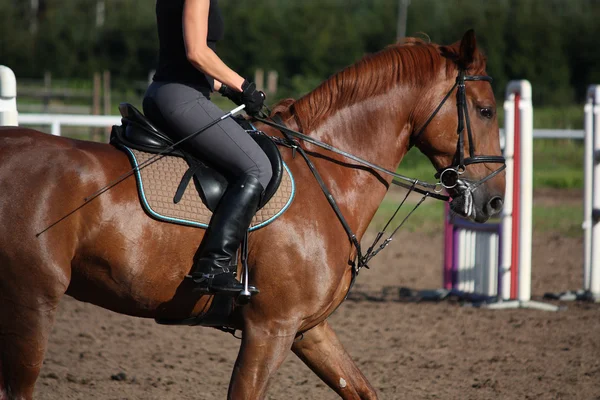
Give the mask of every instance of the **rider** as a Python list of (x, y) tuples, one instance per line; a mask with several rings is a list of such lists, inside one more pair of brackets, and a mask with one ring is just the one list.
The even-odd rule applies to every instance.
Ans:
[[(216, 90), (238, 104), (244, 104), (246, 113), (254, 115), (261, 111), (265, 98), (264, 93), (257, 90), (255, 84), (246, 80), (226, 65), (215, 53), (216, 42), (223, 37), (223, 20), (216, 0), (157, 0), (156, 7), (158, 34), (160, 44), (158, 68), (143, 100), (144, 113), (175, 140), (179, 140), (197, 131), (210, 122), (222, 116), (224, 112), (210, 101), (210, 93)], [(216, 168), (228, 178), (229, 185), (213, 215), (208, 229), (197, 253), (191, 275), (200, 292), (236, 296), (243, 288), (233, 273), (237, 270), (237, 251), (256, 211), (262, 194), (272, 176), (272, 168), (269, 159), (252, 138), (232, 118), (227, 118), (187, 142), (188, 149), (199, 158)]]

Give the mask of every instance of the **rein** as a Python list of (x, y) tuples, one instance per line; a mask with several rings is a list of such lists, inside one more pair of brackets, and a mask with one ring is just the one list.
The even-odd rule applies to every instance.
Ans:
[[(420, 137), (454, 91), (458, 87), (456, 99), (458, 118), (456, 164), (452, 165), (437, 172), (435, 177), (441, 181), (436, 184), (432, 184), (407, 177), (377, 165), (299, 132), (288, 128), (279, 115), (272, 116), (270, 120), (255, 116), (256, 120), (279, 130), (283, 135), (285, 139), (271, 138), (278, 144), (289, 147), (295, 152), (299, 152), (320, 186), (329, 203), (343, 227), (349, 239), (358, 252), (356, 258), (350, 262), (352, 266), (353, 276), (352, 283), (362, 267), (369, 268), (368, 262), (389, 244), (397, 232), (417, 208), (429, 197), (448, 202), (449, 196), (439, 194), (443, 188), (452, 189), (461, 183), (460, 177), (466, 170), (466, 166), (478, 163), (497, 163), (502, 164), (499, 168), (477, 182), (465, 184), (467, 191), (471, 192), (485, 182), (497, 175), (506, 168), (504, 156), (476, 156), (466, 97), (466, 90), (465, 81), (481, 81), (492, 82), (492, 77), (481, 75), (468, 76), (461, 68), (454, 84), (424, 124), (411, 139), (411, 148)], [(297, 139), (302, 140), (355, 161), (368, 167), (396, 178), (391, 182), (409, 190), (383, 229), (376, 237), (373, 243), (363, 256), (359, 241), (346, 220), (332, 194), (327, 187), (318, 171)], [(424, 196), (376, 250), (375, 248), (409, 196), (414, 190)], [(465, 121), (469, 143), (469, 157), (464, 159), (464, 139)], [(426, 189), (417, 188), (418, 185)]]
[[(414, 186), (419, 185), (434, 191), (432, 192), (415, 187), (413, 190), (419, 193), (428, 195), (439, 200), (445, 201), (449, 201), (449, 196), (439, 194), (441, 191), (440, 184), (432, 184), (411, 178), (405, 176), (372, 163), (354, 155), (294, 130), (287, 128), (284, 123), (278, 115), (272, 117), (272, 121), (258, 117), (253, 117), (258, 121), (275, 128), (282, 132), (286, 137), (285, 143), (280, 143), (287, 145), (295, 150), (299, 150), (300, 146), (297, 141), (290, 138), (290, 136), (307, 142), (337, 154), (341, 155), (375, 170), (379, 171), (411, 184)], [(412, 187), (409, 184), (395, 180), (392, 183), (402, 187), (408, 188)]]
[[(301, 154), (320, 187), (343, 227), (349, 239), (356, 249), (357, 255), (355, 259), (351, 261), (353, 275), (352, 283), (362, 267), (369, 269), (368, 262), (389, 244), (396, 233), (417, 208), (424, 202), (427, 197), (433, 197), (446, 202), (450, 197), (422, 189), (416, 188), (416, 184), (434, 189), (439, 186), (406, 177), (381, 167), (348, 153), (296, 131), (287, 128), (278, 115), (271, 118), (276, 122), (254, 116), (256, 120), (278, 129), (285, 137), (284, 141), (276, 140), (279, 138), (272, 138), (278, 144), (289, 147)], [(408, 188), (409, 190), (395, 212), (386, 224), (383, 230), (379, 232), (376, 238), (363, 256), (361, 245), (341, 211), (334, 197), (327, 187), (320, 174), (302, 147), (294, 137), (304, 140), (338, 154), (345, 156), (379, 171), (387, 173), (395, 177), (411, 182), (412, 186), (399, 181), (392, 181), (397, 185)], [(423, 197), (383, 243), (376, 250), (375, 248), (385, 233), (386, 229), (394, 219), (412, 191), (423, 194)]]

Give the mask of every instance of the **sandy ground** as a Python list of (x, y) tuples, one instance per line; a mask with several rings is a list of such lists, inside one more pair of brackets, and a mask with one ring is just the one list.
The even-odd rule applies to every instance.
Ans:
[[(329, 320), (358, 365), (384, 399), (600, 399), (600, 304), (578, 303), (554, 303), (568, 307), (558, 313), (523, 309), (495, 311), (471, 307), (448, 301), (438, 303), (406, 302), (398, 296), (398, 288), (432, 289), (441, 287), (442, 234), (419, 234), (403, 232), (372, 264), (372, 269), (362, 272), (350, 297)], [(240, 341), (227, 334), (205, 328), (167, 327), (156, 325), (153, 321), (126, 317), (66, 297), (61, 305), (41, 375), (36, 387), (36, 399), (100, 399), (104, 400), (137, 399), (224, 399)], [(582, 237), (571, 238), (549, 233), (535, 233), (533, 252), (532, 295), (539, 301), (544, 293), (580, 289), (582, 279)], [(267, 399), (334, 399), (339, 398), (291, 353), (270, 385)], [(536, 201), (553, 202), (557, 193), (543, 193)], [(568, 195), (563, 201), (581, 201), (577, 196)]]

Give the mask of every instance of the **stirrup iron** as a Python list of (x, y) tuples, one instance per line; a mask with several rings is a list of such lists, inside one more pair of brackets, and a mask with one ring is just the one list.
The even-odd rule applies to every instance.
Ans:
[(246, 232), (243, 239), (242, 244), (242, 252), (241, 256), (242, 266), (242, 276), (241, 283), (243, 284), (244, 288), (237, 297), (237, 304), (248, 304), (251, 298), (252, 294), (249, 290), (249, 275), (247, 259), (248, 257), (248, 232)]

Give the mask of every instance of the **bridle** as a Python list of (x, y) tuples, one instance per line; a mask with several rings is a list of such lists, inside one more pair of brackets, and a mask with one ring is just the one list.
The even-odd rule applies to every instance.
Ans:
[[(495, 156), (475, 155), (475, 149), (466, 98), (465, 81), (481, 81), (492, 82), (492, 77), (481, 75), (466, 75), (465, 71), (461, 69), (453, 86), (424, 124), (411, 139), (411, 147), (417, 141), (457, 87), (458, 134), (457, 151), (455, 157), (456, 163), (437, 172), (435, 177), (441, 180), (439, 184), (431, 184), (407, 177), (384, 168), (294, 130), (287, 128), (279, 116), (275, 115), (271, 120), (254, 116), (256, 120), (278, 129), (283, 134), (284, 138), (271, 137), (277, 144), (289, 147), (302, 156), (319, 184), (323, 192), (357, 251), (356, 260), (351, 260), (353, 275), (352, 283), (361, 268), (368, 267), (367, 263), (384, 248), (388, 245), (394, 235), (408, 218), (427, 197), (433, 197), (441, 200), (448, 201), (450, 197), (439, 194), (438, 185), (443, 186), (447, 191), (459, 186), (470, 193), (482, 184), (497, 175), (506, 168), (504, 156)], [(397, 178), (404, 182), (393, 179), (393, 183), (409, 189), (408, 193), (388, 222), (364, 255), (362, 254), (360, 243), (342, 214), (336, 201), (305, 151), (300, 145), (297, 139), (302, 140), (358, 162), (369, 167)], [(392, 221), (412, 190), (424, 195), (422, 199), (404, 219), (388, 238), (376, 250), (375, 247), (383, 236), (387, 227)], [(460, 179), (467, 166), (478, 163), (498, 163), (502, 164), (499, 168), (477, 182), (471, 182)], [(464, 159), (464, 141), (465, 121), (469, 143), (469, 157)], [(418, 189), (416, 185), (424, 187), (432, 190)]]
[[(452, 189), (459, 185), (461, 175), (465, 172), (468, 165), (483, 163), (497, 163), (502, 164), (499, 168), (480, 180), (475, 182), (465, 182), (464, 186), (471, 192), (485, 182), (497, 175), (506, 168), (505, 160), (504, 156), (475, 155), (475, 147), (466, 98), (466, 81), (485, 81), (491, 83), (493, 79), (489, 76), (483, 75), (466, 75), (464, 70), (461, 69), (456, 79), (455, 83), (425, 123), (411, 139), (411, 146), (415, 144), (420, 137), (455, 89), (458, 87), (456, 98), (458, 117), (458, 125), (457, 132), (458, 136), (457, 147), (457, 151), (455, 157), (456, 163), (438, 171), (435, 175), (436, 179), (440, 179), (441, 185), (446, 189)], [(469, 157), (464, 159), (464, 141), (465, 121), (469, 144)]]

